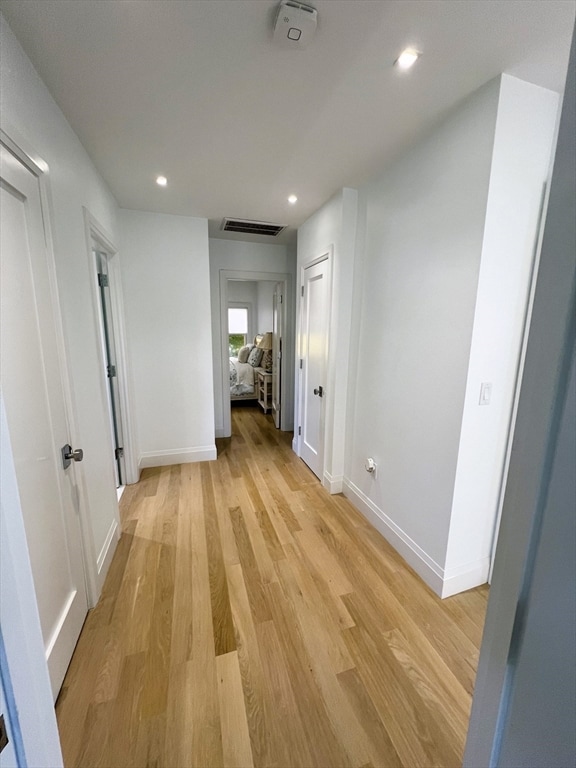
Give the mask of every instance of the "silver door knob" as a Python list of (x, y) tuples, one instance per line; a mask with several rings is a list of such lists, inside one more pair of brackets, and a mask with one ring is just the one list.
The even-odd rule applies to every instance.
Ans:
[(69, 467), (72, 461), (79, 462), (83, 461), (83, 450), (79, 449), (73, 450), (69, 444), (67, 444), (61, 449), (63, 468), (66, 469)]

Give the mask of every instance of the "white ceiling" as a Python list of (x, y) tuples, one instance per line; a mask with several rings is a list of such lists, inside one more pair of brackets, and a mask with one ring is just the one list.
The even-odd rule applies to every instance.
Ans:
[[(4, 15), (122, 207), (209, 218), (214, 235), (223, 216), (243, 217), (297, 226), (342, 186), (356, 186), (390, 161), (462, 98), (502, 71), (558, 91), (563, 90), (576, 4), (571, 0), (316, 0), (320, 24), (308, 50), (284, 50), (271, 42), (277, 0), (0, 0)], [(424, 53), (410, 73), (401, 73), (391, 66), (400, 51), (410, 44)], [(163, 190), (153, 182), (158, 173), (168, 176), (169, 185)], [(285, 198), (292, 192), (300, 197), (296, 206), (290, 206)]]

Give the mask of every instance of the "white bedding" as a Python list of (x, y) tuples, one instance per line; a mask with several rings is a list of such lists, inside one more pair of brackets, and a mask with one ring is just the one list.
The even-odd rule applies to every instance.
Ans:
[(230, 395), (242, 395), (254, 393), (254, 386), (255, 380), (254, 367), (247, 363), (240, 363), (237, 358), (230, 358)]

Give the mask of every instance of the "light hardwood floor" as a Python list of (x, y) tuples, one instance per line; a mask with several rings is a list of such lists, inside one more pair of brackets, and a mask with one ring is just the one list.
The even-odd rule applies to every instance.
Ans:
[(56, 705), (66, 766), (194, 768), (265, 766), (276, 767), (398, 766), (455, 768), (461, 764), (488, 590), (483, 587), (441, 602), (343, 496), (330, 496), (291, 450), (290, 436), (275, 430), (270, 417), (253, 408), (233, 409), (233, 438), (218, 441), (218, 461), (145, 470), (139, 483), (127, 489), (121, 503), (123, 532), (99, 603), (88, 617)]

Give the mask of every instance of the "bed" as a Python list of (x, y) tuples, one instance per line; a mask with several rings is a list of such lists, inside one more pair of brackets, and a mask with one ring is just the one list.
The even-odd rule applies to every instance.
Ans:
[(230, 369), (230, 396), (232, 400), (245, 399), (255, 399), (257, 396), (255, 367), (248, 363), (239, 362), (237, 357), (229, 357)]
[(230, 377), (230, 400), (245, 400), (258, 399), (257, 382), (257, 370), (260, 366), (267, 367), (268, 361), (271, 368), (271, 353), (269, 362), (267, 356), (267, 351), (256, 346), (262, 336), (257, 336), (255, 340), (256, 344), (247, 345), (239, 350), (238, 357), (229, 357)]

